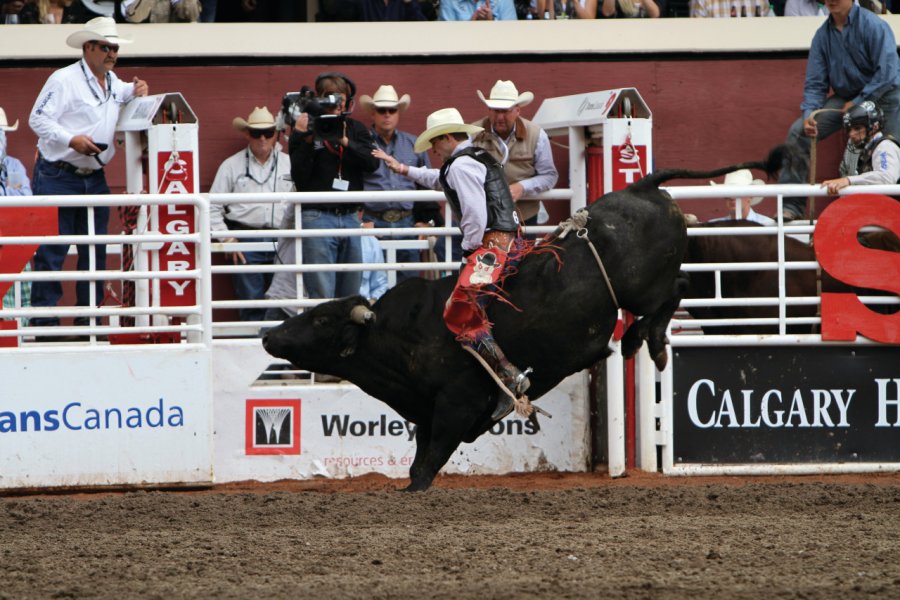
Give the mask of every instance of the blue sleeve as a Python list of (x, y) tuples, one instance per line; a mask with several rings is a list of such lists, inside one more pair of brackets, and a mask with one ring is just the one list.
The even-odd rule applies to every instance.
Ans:
[(816, 33), (811, 44), (807, 66), (801, 110), (805, 120), (811, 112), (820, 108), (824, 105), (830, 87), (828, 74), (829, 63), (826, 51), (825, 29), (828, 25), (827, 21)]
[(865, 100), (879, 98), (885, 91), (894, 86), (898, 79), (898, 70), (897, 47), (894, 35), (891, 29), (885, 22), (878, 19), (878, 23), (872, 29), (866, 37), (869, 53), (875, 67), (874, 75), (860, 93), (859, 97), (853, 99), (855, 105)]
[(514, 5), (513, 0), (492, 0), (492, 9), (494, 20), (517, 20), (517, 16)]
[(438, 20), (443, 21), (456, 21), (461, 19), (457, 10), (456, 2), (452, 0), (443, 0), (440, 5)]
[(31, 196), (32, 192), (27, 172), (23, 164), (17, 159), (10, 157), (5, 158), (6, 170), (6, 175), (3, 179), (0, 189), (0, 195), (11, 196)]

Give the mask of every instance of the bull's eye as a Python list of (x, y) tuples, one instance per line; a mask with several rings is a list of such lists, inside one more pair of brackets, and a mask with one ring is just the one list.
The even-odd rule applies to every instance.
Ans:
[(328, 316), (317, 316), (313, 321), (313, 327), (323, 327), (327, 326), (330, 320)]

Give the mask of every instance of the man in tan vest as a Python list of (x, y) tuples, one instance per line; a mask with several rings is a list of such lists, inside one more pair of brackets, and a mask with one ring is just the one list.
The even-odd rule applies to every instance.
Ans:
[(556, 184), (559, 176), (554, 164), (548, 136), (540, 127), (520, 116), (521, 108), (531, 103), (534, 97), (531, 92), (519, 93), (513, 82), (498, 80), (486, 98), (479, 89), (477, 95), (490, 110), (490, 114), (475, 124), (485, 129), (473, 139), (473, 146), (484, 148), (501, 163), (522, 223), (526, 225), (536, 225), (540, 201), (522, 199), (552, 189)]

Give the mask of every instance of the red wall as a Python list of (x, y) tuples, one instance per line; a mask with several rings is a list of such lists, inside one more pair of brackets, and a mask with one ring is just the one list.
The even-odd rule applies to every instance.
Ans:
[[(410, 108), (402, 118), (400, 127), (417, 135), (423, 128), (427, 114), (439, 108), (455, 106), (472, 122), (487, 113), (474, 90), (481, 89), (486, 95), (497, 78), (512, 79), (521, 91), (532, 90), (537, 100), (522, 111), (527, 118), (533, 115), (543, 98), (620, 87), (636, 87), (653, 111), (655, 167), (711, 168), (730, 163), (762, 158), (769, 148), (783, 140), (789, 125), (798, 115), (806, 59), (747, 58), (543, 63), (507, 63), (416, 65), (364, 65), (168, 67), (121, 67), (116, 73), (125, 80), (137, 74), (149, 82), (151, 93), (181, 91), (200, 119), (201, 186), (206, 192), (222, 159), (241, 148), (241, 139), (230, 127), (234, 116), (247, 116), (254, 106), (264, 104), (275, 114), (283, 93), (313, 82), (317, 73), (337, 68), (355, 80), (360, 94), (372, 94), (379, 84), (389, 83), (413, 98)], [(4, 81), (17, 83), (4, 89), (2, 104), (10, 118), (22, 121), (19, 132), (10, 134), (10, 152), (31, 167), (36, 139), (27, 125), (28, 114), (51, 68), (16, 69), (0, 69)], [(835, 172), (839, 159), (839, 140), (820, 148), (820, 179)], [(124, 187), (124, 174), (118, 157), (109, 171), (110, 184), (115, 188)], [(558, 166), (565, 167), (566, 151), (556, 148)], [(355, 110), (354, 117), (366, 120), (362, 109)]]

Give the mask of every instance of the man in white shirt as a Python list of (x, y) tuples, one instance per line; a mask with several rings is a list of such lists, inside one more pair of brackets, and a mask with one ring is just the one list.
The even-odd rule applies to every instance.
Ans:
[[(38, 137), (39, 155), (33, 171), (33, 191), (35, 195), (97, 195), (110, 193), (103, 168), (113, 158), (115, 128), (121, 106), (135, 96), (145, 96), (148, 92), (147, 82), (134, 77), (131, 83), (122, 82), (113, 72), (120, 44), (132, 43), (118, 35), (115, 21), (108, 17), (97, 17), (84, 25), (83, 29), (69, 35), (66, 42), (70, 47), (82, 49), (83, 57), (77, 63), (55, 71), (44, 85), (31, 112), (29, 124)], [(88, 233), (88, 207), (59, 207), (58, 212), (58, 235), (84, 235)], [(35, 271), (61, 271), (69, 245), (41, 245), (35, 256)], [(36, 307), (55, 307), (63, 292), (59, 281), (36, 281), (32, 289), (32, 305)], [(96, 256), (96, 270), (106, 269), (105, 245), (78, 245), (77, 270), (88, 270), (91, 251)], [(94, 299), (90, 297), (89, 281), (79, 281), (76, 285), (77, 306), (99, 305), (103, 298), (103, 281), (96, 281)], [(108, 233), (109, 207), (94, 207), (93, 212), (93, 232), (99, 236)], [(32, 326), (51, 326), (60, 324), (57, 317), (38, 317), (30, 320)], [(88, 324), (87, 318), (76, 318), (75, 325)]]
[[(522, 397), (530, 386), (529, 369), (523, 372), (511, 364), (493, 337), (485, 308), (492, 298), (502, 294), (502, 280), (508, 273), (508, 266), (522, 257), (529, 247), (522, 239), (518, 214), (501, 166), (488, 152), (473, 145), (467, 136), (483, 131), (480, 126), (466, 124), (456, 108), (446, 108), (428, 115), (426, 129), (416, 140), (414, 152), (423, 152), (432, 146), (444, 161), (442, 168), (412, 167), (377, 149), (372, 154), (385, 161), (391, 170), (408, 177), (423, 187), (443, 190), (463, 233), (462, 248), (465, 258), (456, 285), (447, 302), (443, 316), (447, 327), (463, 345), (477, 352), (516, 398)], [(497, 421), (508, 415), (515, 405), (507, 394), (501, 394), (492, 418)]]
[(857, 164), (857, 174), (825, 181), (821, 184), (832, 194), (850, 185), (890, 185), (900, 182), (900, 142), (892, 136), (883, 133), (883, 113), (874, 101), (865, 101), (860, 104), (852, 107), (843, 115), (843, 125), (849, 137), (849, 143), (861, 152)]
[[(232, 123), (234, 129), (241, 131), (248, 145), (244, 148), (221, 163), (209, 193), (235, 193), (292, 192), (293, 186), (290, 171), (290, 159), (276, 140), (275, 119), (266, 107), (256, 107), (246, 120), (240, 117), (235, 118)], [(284, 212), (284, 203), (274, 201), (262, 204), (238, 201), (226, 204), (212, 203), (210, 207), (210, 225), (212, 231), (278, 229)], [(241, 300), (255, 300), (263, 298), (272, 278), (272, 273), (234, 273), (232, 279), (236, 295)], [(271, 251), (234, 252), (229, 256), (234, 264), (273, 264), (275, 256), (275, 238), (241, 238), (243, 242), (272, 242)], [(242, 308), (239, 313), (243, 321), (264, 320), (265, 308)], [(220, 237), (223, 243), (238, 243), (238, 239), (230, 236)]]

